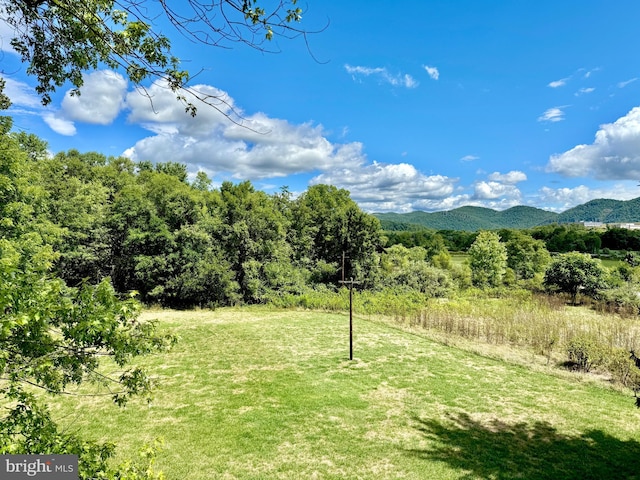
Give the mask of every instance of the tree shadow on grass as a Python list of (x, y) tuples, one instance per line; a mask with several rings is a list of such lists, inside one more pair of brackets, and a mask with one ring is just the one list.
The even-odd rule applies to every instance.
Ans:
[(640, 443), (634, 440), (624, 441), (598, 430), (590, 430), (581, 435), (573, 436), (560, 433), (550, 424), (543, 422), (509, 424), (496, 420), (484, 424), (464, 414), (450, 416), (443, 422), (415, 418), (416, 428), (435, 446), (422, 450), (408, 450), (412, 454), (429, 461), (439, 461), (466, 472), (469, 478), (485, 478), (497, 480), (518, 479), (534, 480), (589, 479), (640, 479)]

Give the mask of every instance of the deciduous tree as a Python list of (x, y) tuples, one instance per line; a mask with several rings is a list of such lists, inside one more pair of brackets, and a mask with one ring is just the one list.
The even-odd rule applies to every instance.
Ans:
[(551, 258), (542, 240), (535, 240), (529, 235), (517, 231), (511, 233), (510, 238), (506, 243), (507, 255), (507, 264), (515, 273), (517, 279), (531, 279), (538, 273), (544, 271)]
[[(322, 261), (326, 264), (336, 264), (341, 270), (344, 257), (344, 278), (354, 277), (365, 283), (378, 264), (378, 252), (382, 244), (382, 233), (379, 220), (373, 216), (361, 211), (355, 202), (351, 199), (348, 191), (334, 186), (319, 184), (310, 187), (298, 200), (297, 214), (299, 219), (293, 226), (310, 241), (303, 243), (308, 250), (306, 255), (314, 262)], [(333, 280), (338, 281), (341, 276), (336, 276)]]
[(252, 303), (265, 301), (271, 290), (277, 286), (283, 286), (295, 278), (294, 271), (291, 267), (291, 249), (286, 240), (288, 223), (287, 218), (276, 206), (275, 200), (262, 191), (256, 191), (249, 181), (234, 185), (230, 182), (223, 182), (220, 191), (219, 213), (222, 220), (221, 228), (214, 236), (222, 245), (239, 286), (243, 300)]
[[(143, 370), (127, 367), (133, 357), (161, 349), (172, 339), (156, 333), (154, 323), (138, 321), (139, 304), (131, 298), (123, 300), (118, 297), (107, 278), (95, 286), (87, 284), (77, 288), (69, 287), (52, 273), (52, 266), (59, 256), (52, 247), (63, 232), (47, 219), (47, 194), (35, 181), (36, 170), (30, 162), (29, 153), (20, 149), (20, 143), (5, 130), (0, 133), (0, 400), (7, 408), (0, 419), (0, 453), (24, 454), (35, 453), (71, 453), (80, 455), (80, 474), (82, 478), (116, 478), (105, 460), (114, 452), (112, 447), (84, 441), (74, 435), (59, 431), (45, 407), (30, 390), (34, 387), (53, 394), (59, 394), (72, 385), (94, 380), (111, 385), (110, 393), (116, 403), (123, 404), (133, 395), (148, 392), (151, 383)], [(122, 369), (119, 375), (106, 377), (99, 370), (100, 359), (109, 358)]]
[(578, 294), (583, 294), (589, 296), (594, 296), (602, 289), (606, 287), (605, 282), (606, 273), (599, 260), (591, 258), (588, 254), (584, 254), (577, 252), (572, 252), (560, 255), (553, 259), (545, 273), (544, 283), (550, 290), (567, 293), (571, 295), (573, 304), (576, 304)]
[(502, 282), (503, 277), (506, 271), (507, 263), (507, 253), (505, 245), (500, 242), (500, 238), (496, 233), (487, 231), (481, 231), (468, 251), (469, 259), (472, 275), (472, 281), (474, 285), (482, 288), (499, 286)]
[(381, 256), (381, 271), (383, 278), (382, 282), (385, 286), (411, 289), (433, 297), (442, 297), (451, 292), (453, 284), (448, 272), (430, 265), (426, 260), (427, 252), (423, 247), (415, 247), (408, 249), (399, 243), (388, 248)]

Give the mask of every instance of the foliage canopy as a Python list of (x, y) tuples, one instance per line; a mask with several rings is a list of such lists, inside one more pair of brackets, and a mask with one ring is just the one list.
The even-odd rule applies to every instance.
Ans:
[[(156, 332), (154, 323), (138, 321), (140, 306), (133, 298), (120, 299), (106, 277), (93, 286), (85, 282), (77, 287), (69, 287), (52, 271), (61, 254), (55, 248), (65, 234), (64, 229), (52, 222), (48, 215), (50, 197), (40, 182), (37, 169), (31, 168), (29, 156), (18, 140), (25, 138), (11, 135), (4, 131), (0, 137), (0, 396), (8, 407), (0, 420), (0, 453), (22, 454), (37, 453), (70, 453), (80, 455), (80, 473), (83, 478), (109, 478), (106, 460), (113, 452), (113, 447), (84, 441), (72, 434), (59, 431), (47, 409), (33, 392), (34, 388), (52, 394), (64, 393), (70, 385), (92, 382), (108, 387), (107, 393), (121, 406), (133, 395), (148, 393), (151, 386), (150, 379), (142, 369), (127, 367), (134, 357), (162, 349), (172, 343), (173, 338)], [(100, 360), (109, 358), (120, 372), (108, 376), (100, 370)]]
[(505, 245), (500, 242), (500, 237), (495, 232), (481, 231), (476, 239), (469, 249), (469, 259), (472, 275), (472, 281), (474, 285), (482, 288), (499, 286), (506, 271), (507, 263), (507, 253)]
[(570, 252), (559, 256), (553, 259), (545, 273), (544, 283), (549, 289), (571, 294), (574, 305), (576, 303), (578, 294), (582, 293), (588, 296), (594, 296), (605, 287), (605, 271), (599, 260), (593, 259), (588, 255), (576, 252)]

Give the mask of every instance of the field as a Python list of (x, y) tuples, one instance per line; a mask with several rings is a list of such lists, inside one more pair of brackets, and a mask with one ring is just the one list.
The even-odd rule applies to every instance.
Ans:
[(600, 258), (601, 261), (603, 265), (609, 269), (612, 269), (617, 267), (621, 265), (629, 265), (624, 262), (624, 261), (616, 259), (604, 258)]
[(143, 314), (179, 335), (179, 343), (170, 352), (144, 359), (158, 383), (151, 405), (139, 399), (120, 410), (105, 397), (68, 397), (52, 406), (56, 417), (70, 430), (80, 430), (95, 439), (116, 441), (121, 456), (132, 456), (145, 444), (161, 436), (165, 443), (156, 463), (169, 479), (513, 479), (640, 478), (640, 413), (633, 405), (633, 396), (582, 376), (520, 365), (462, 350), (376, 320), (356, 316), (354, 326), (354, 361), (348, 361), (348, 314), (252, 309), (222, 309), (196, 312), (153, 311)]
[[(463, 252), (451, 252), (451, 257), (453, 264), (458, 265), (463, 265), (467, 262), (468, 258), (467, 254)], [(601, 257), (600, 259), (603, 265), (608, 268), (612, 269), (626, 263), (619, 259), (603, 258)]]
[(452, 263), (459, 266), (463, 265), (467, 262), (468, 256), (466, 253), (462, 252), (453, 252), (452, 254), (451, 252), (451, 257)]

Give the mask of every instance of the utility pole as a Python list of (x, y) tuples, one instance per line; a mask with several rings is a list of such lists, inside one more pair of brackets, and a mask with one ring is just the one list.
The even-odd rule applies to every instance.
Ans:
[(341, 280), (340, 283), (349, 285), (349, 360), (353, 360), (353, 285), (362, 283), (360, 282), (354, 281), (353, 277), (348, 281)]
[(345, 269), (346, 267), (345, 262), (346, 264), (346, 259), (351, 257), (346, 255), (346, 251), (343, 249), (342, 253), (342, 257), (341, 276), (341, 283), (347, 283), (345, 280), (345, 274), (346, 270)]

